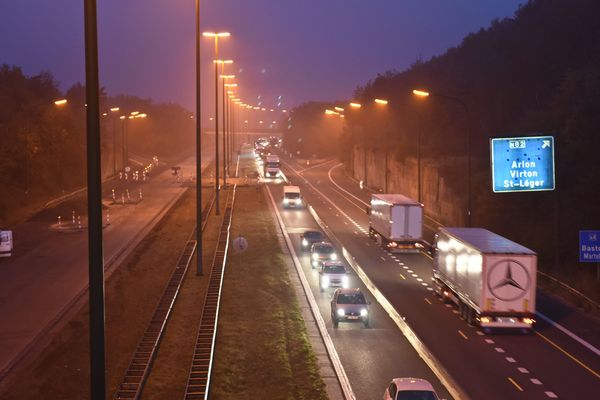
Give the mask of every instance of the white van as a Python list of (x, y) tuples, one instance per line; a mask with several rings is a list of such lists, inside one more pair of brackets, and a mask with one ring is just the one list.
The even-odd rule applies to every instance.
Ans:
[(303, 207), (303, 204), (300, 192), (300, 188), (297, 186), (284, 186), (283, 191), (283, 207), (286, 208), (295, 207), (299, 208)]

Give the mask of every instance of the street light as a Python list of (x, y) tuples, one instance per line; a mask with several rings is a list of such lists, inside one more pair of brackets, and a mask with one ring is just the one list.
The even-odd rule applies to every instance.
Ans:
[[(339, 112), (343, 112), (344, 110), (344, 108), (340, 107), (334, 107), (334, 111), (335, 110)], [(286, 110), (282, 111), (285, 112), (285, 111)]]
[(352, 101), (349, 105), (353, 108), (357, 109), (362, 107), (363, 106), (359, 103), (353, 102)]
[[(227, 183), (227, 173), (229, 160), (228, 159), (227, 143), (228, 129), (229, 129), (228, 122), (228, 110), (227, 112), (228, 101), (226, 101), (226, 94), (228, 95), (229, 91), (226, 92), (226, 87), (232, 87), (233, 84), (229, 84), (227, 80), (232, 79), (236, 76), (234, 75), (225, 75), (225, 65), (233, 63), (233, 60), (224, 60), (220, 62), (221, 66), (221, 73), (220, 77), (223, 83), (222, 90), (222, 99), (223, 121), (222, 149), (223, 153), (223, 185), (226, 189)], [(219, 63), (219, 60), (215, 60), (216, 63)]]
[(216, 164), (215, 175), (215, 187), (216, 215), (220, 215), (219, 186), (219, 159), (218, 130), (218, 98), (219, 88), (218, 81), (219, 73), (218, 69), (219, 61), (224, 65), (226, 61), (219, 60), (218, 45), (218, 39), (231, 36), (229, 32), (204, 32), (202, 36), (214, 39), (214, 44), (215, 56), (213, 62), (215, 66), (215, 160)]
[(58, 106), (61, 106), (67, 104), (68, 100), (66, 99), (61, 99), (54, 101), (54, 104)]
[(388, 103), (388, 101), (383, 99), (375, 99), (374, 101), (375, 103), (383, 105), (387, 105)]
[(467, 227), (471, 226), (472, 205), (471, 182), (471, 142), (472, 128), (471, 117), (469, 109), (466, 103), (462, 100), (456, 97), (438, 93), (432, 94), (426, 91), (414, 89), (412, 92), (416, 97), (426, 98), (431, 96), (434, 97), (451, 100), (461, 105), (465, 111), (467, 118)]
[[(113, 175), (116, 175), (117, 164), (116, 161), (116, 148), (117, 146), (116, 142), (117, 132), (117, 121), (116, 117), (113, 117), (113, 170)], [(110, 110), (111, 113), (115, 113), (119, 111), (121, 109), (118, 107), (111, 107)]]

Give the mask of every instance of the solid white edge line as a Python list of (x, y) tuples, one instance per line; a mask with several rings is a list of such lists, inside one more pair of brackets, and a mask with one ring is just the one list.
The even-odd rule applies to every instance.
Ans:
[(563, 326), (541, 313), (541, 312), (537, 311), (536, 314), (544, 320), (571, 338), (590, 350), (597, 355), (600, 356), (600, 350), (588, 342), (578, 336)]
[(342, 253), (349, 264), (355, 271), (365, 285), (396, 324), (400, 330), (427, 365), (453, 397), (458, 400), (467, 400), (469, 398), (447, 371), (429, 350), (391, 304), (373, 283), (360, 266), (332, 232), (327, 227), (312, 207), (308, 206), (309, 211), (322, 230), (342, 249)]
[(339, 381), (343, 394), (347, 400), (352, 400), (356, 398), (350, 383), (334, 345), (325, 325), (317, 304), (304, 273), (300, 262), (298, 258), (286, 229), (280, 213), (277, 207), (269, 187), (266, 184), (265, 188), (278, 221), (280, 229), (283, 235), (291, 257), (302, 285), (313, 315), (318, 327), (329, 356)]

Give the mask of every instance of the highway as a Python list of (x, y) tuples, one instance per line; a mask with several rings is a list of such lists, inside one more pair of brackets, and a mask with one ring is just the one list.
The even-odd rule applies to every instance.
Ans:
[[(548, 322), (539, 316), (535, 332), (531, 335), (519, 334), (488, 334), (468, 325), (458, 317), (455, 307), (443, 303), (433, 294), (429, 285), (431, 274), (431, 259), (424, 255), (398, 254), (393, 255), (383, 250), (368, 238), (368, 218), (364, 210), (370, 196), (368, 192), (360, 189), (358, 183), (344, 175), (338, 162), (333, 160), (312, 166), (301, 165), (283, 155), (285, 174), (292, 183), (301, 186), (304, 197), (365, 272), (378, 289), (406, 321), (471, 399), (546, 399), (550, 398), (581, 399), (600, 392), (600, 334), (600, 326), (597, 320), (585, 316), (548, 296), (539, 295), (538, 311), (554, 322)], [(409, 352), (392, 353), (391, 357), (409, 369), (392, 372), (398, 376), (419, 376), (427, 378), (419, 362), (412, 357), (404, 358)], [(350, 361), (345, 355), (348, 345), (353, 351), (357, 343), (351, 342), (335, 344), (347, 369), (352, 371), (353, 362), (361, 366), (371, 358), (367, 354)], [(368, 347), (373, 349), (388, 348), (374, 340)], [(557, 328), (554, 321), (558, 321), (564, 329)], [(349, 375), (354, 386), (357, 378)], [(359, 338), (360, 342), (372, 340), (368, 338)], [(434, 220), (425, 224), (435, 224)]]
[[(87, 232), (84, 227), (81, 231), (59, 232), (52, 228), (61, 213), (63, 226), (71, 226), (71, 209), (85, 210), (86, 206), (81, 199), (71, 199), (41, 212), (15, 229), (15, 248), (13, 258), (3, 259), (0, 265), (0, 342), (4, 343), (0, 350), (0, 378), (4, 377), (30, 346), (44, 335), (48, 327), (53, 325), (87, 289), (88, 280)], [(104, 227), (104, 252), (105, 268), (111, 268), (122, 260), (128, 252), (152, 227), (186, 189), (175, 180), (168, 166), (164, 166), (153, 169), (149, 182), (119, 181), (103, 184), (103, 204), (110, 204), (112, 200), (111, 187), (119, 187), (118, 193), (128, 187), (132, 200), (139, 199), (139, 189), (143, 187), (143, 201), (136, 204), (110, 206), (109, 224)], [(195, 174), (195, 157), (180, 162), (184, 178)], [(211, 161), (206, 157), (203, 168)], [(104, 220), (106, 225), (106, 209)]]
[[(368, 290), (355, 274), (350, 275), (350, 287), (359, 287), (372, 303), (370, 309), (370, 327), (364, 327), (362, 323), (340, 323), (338, 328), (333, 327), (330, 315), (330, 300), (334, 289), (330, 288), (321, 292), (319, 286), (319, 275), (317, 269), (311, 267), (309, 252), (302, 252), (300, 235), (306, 230), (320, 228), (306, 209), (283, 209), (281, 201), (283, 184), (271, 182), (269, 187), (275, 200), (304, 272), (333, 342), (348, 376), (357, 399), (371, 399), (380, 397), (392, 378), (399, 376), (415, 376), (424, 377), (434, 384), (439, 394), (448, 399), (452, 398), (378, 303), (369, 295)], [(347, 270), (351, 272), (351, 268), (346, 265)]]

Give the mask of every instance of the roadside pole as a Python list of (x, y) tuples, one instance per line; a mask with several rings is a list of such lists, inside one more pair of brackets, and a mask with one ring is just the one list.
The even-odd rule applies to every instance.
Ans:
[(103, 247), (102, 236), (101, 179), (99, 93), (96, 0), (84, 0), (86, 89), (87, 161), (88, 209), (88, 246), (89, 268), (89, 300), (90, 322), (90, 387), (92, 400), (102, 400), (106, 399), (105, 364), (104, 273)]

